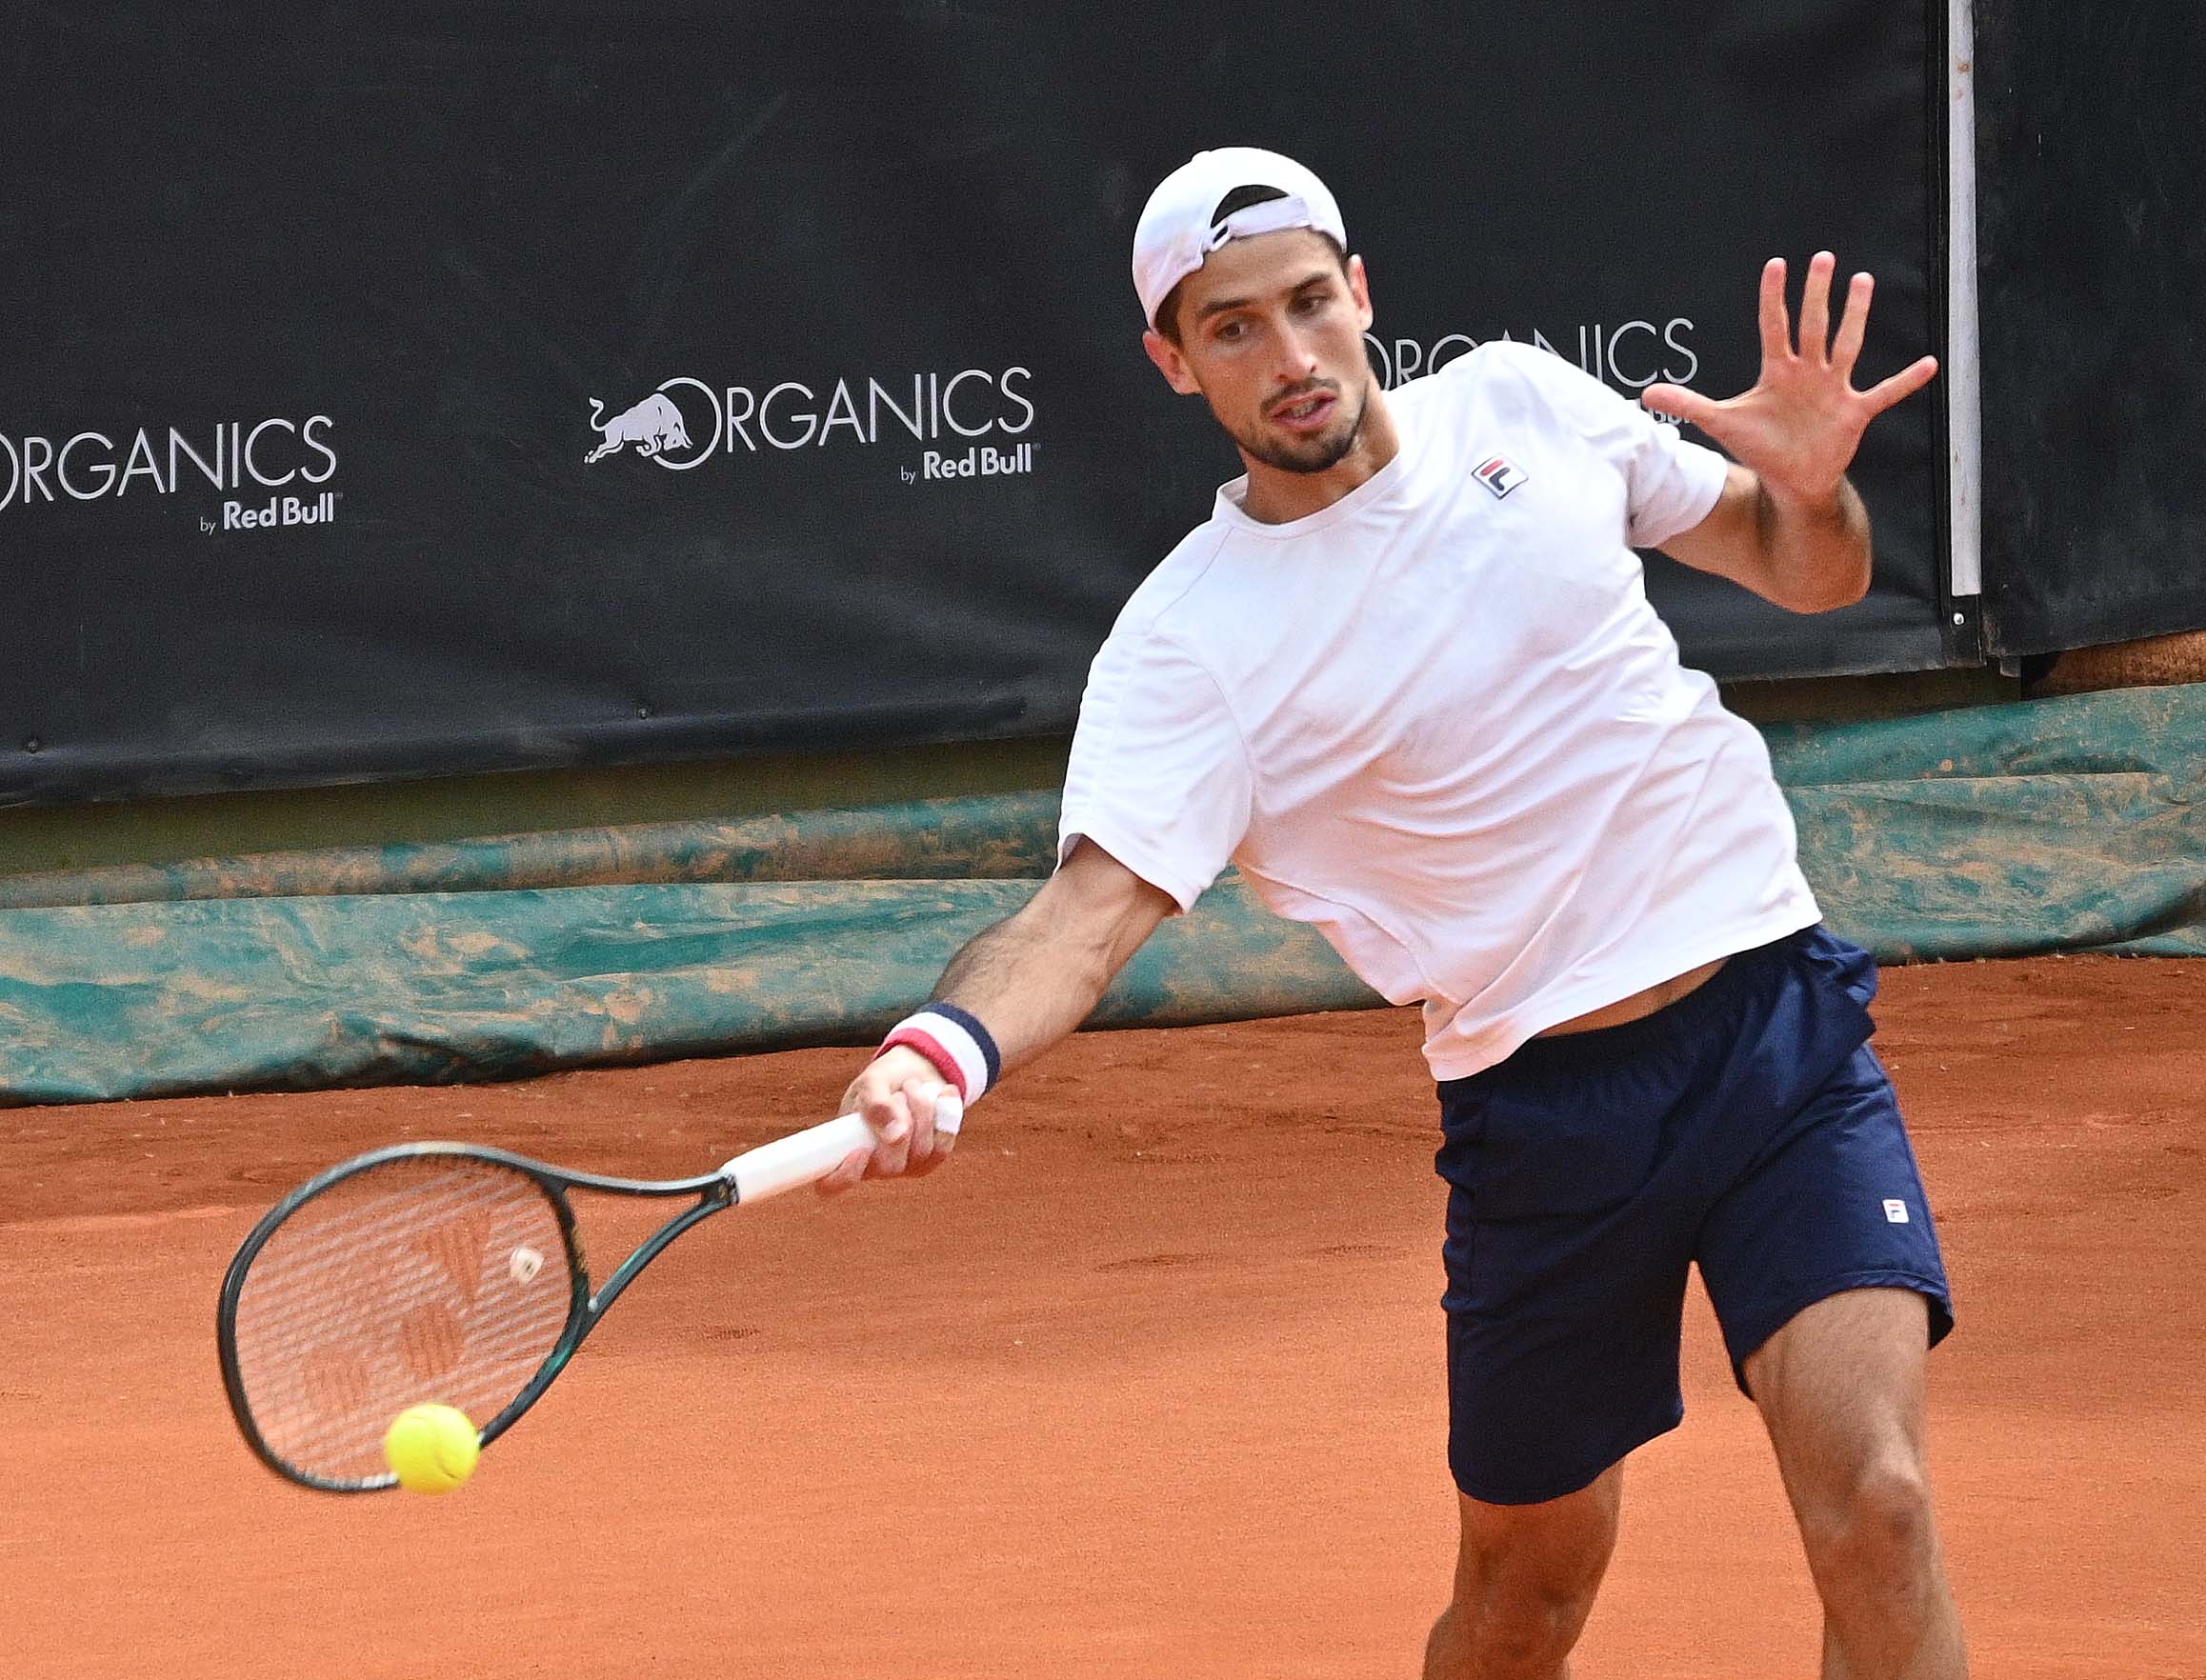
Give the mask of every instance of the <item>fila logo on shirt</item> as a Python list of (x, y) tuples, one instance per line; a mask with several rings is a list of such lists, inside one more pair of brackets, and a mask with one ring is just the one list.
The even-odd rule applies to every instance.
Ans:
[(1527, 474), (1503, 456), (1495, 455), (1487, 459), (1474, 470), (1474, 476), (1497, 498), (1504, 498), (1515, 489), (1527, 482)]

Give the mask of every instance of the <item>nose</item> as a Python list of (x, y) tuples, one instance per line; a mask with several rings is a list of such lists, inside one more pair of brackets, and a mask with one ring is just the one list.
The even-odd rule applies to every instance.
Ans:
[(1319, 366), (1319, 359), (1310, 340), (1290, 322), (1281, 330), (1278, 339), (1277, 379), (1282, 386), (1291, 387), (1301, 384), (1314, 377)]

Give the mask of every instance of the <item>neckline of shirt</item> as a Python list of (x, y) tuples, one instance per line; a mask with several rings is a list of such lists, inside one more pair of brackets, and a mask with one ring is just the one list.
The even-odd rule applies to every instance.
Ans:
[(1268, 523), (1250, 517), (1233, 494), (1237, 490), (1245, 493), (1249, 476), (1246, 472), (1217, 489), (1213, 517), (1240, 533), (1273, 541), (1290, 541), (1324, 530), (1352, 517), (1381, 501), (1413, 469), (1414, 456), (1425, 442), (1425, 429), (1407, 423), (1402, 405), (1388, 397), (1388, 406), (1397, 432), (1398, 446), (1395, 455), (1362, 484), (1326, 507), (1298, 519), (1280, 523)]

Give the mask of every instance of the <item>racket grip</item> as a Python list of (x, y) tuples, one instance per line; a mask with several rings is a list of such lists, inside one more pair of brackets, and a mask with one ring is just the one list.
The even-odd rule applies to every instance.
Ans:
[(738, 1203), (746, 1204), (808, 1185), (828, 1174), (855, 1150), (872, 1148), (877, 1138), (861, 1115), (849, 1114), (759, 1146), (731, 1160), (720, 1170), (734, 1186)]

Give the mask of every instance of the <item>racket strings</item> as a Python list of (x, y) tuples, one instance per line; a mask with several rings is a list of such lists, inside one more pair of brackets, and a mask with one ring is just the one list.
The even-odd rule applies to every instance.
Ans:
[(554, 1350), (569, 1318), (572, 1285), (561, 1226), (550, 1196), (532, 1179), (491, 1162), (423, 1156), (388, 1162), (341, 1181), (292, 1210), (254, 1257), (239, 1290), (233, 1335), (244, 1398), (254, 1427), (272, 1453), (313, 1480), (352, 1485), (387, 1477), (381, 1441), (393, 1416), (410, 1406), (431, 1401), (458, 1407), (480, 1428), (511, 1403)]

